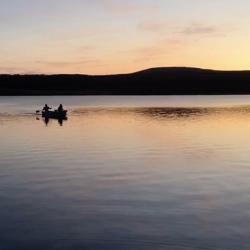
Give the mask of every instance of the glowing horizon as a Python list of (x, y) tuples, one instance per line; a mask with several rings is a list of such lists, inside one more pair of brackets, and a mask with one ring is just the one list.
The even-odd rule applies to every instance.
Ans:
[(201, 0), (93, 0), (76, 0), (72, 1), (62, 0), (56, 0), (52, 2), (48, 0), (1, 0), (0, 5), (0, 23), (1, 33), (0, 52), (1, 56), (0, 63), (0, 73), (23, 74), (35, 73), (54, 74), (59, 73), (72, 74), (76, 73), (83, 74), (106, 74), (127, 73), (154, 67), (166, 67), (170, 66), (191, 67), (224, 70), (250, 70), (250, 29), (248, 29), (250, 4), (248, 0), (213, 0), (209, 1)]

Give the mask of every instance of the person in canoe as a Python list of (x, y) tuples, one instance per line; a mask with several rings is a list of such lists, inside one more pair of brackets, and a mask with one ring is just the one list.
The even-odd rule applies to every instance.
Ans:
[(50, 109), (51, 109), (53, 108), (49, 107), (46, 103), (44, 107), (43, 106), (43, 111), (47, 113), (47, 111), (48, 113)]
[(60, 104), (57, 110), (59, 113), (62, 113), (64, 110), (63, 106), (64, 105)]

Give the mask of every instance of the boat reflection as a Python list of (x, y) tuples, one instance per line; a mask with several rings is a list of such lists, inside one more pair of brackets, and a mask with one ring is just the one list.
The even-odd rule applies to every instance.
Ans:
[(57, 118), (42, 117), (42, 119), (38, 117), (36, 117), (36, 120), (42, 120), (47, 127), (52, 120), (57, 120), (58, 124), (61, 126), (63, 126), (64, 122), (68, 120), (68, 119), (67, 117), (63, 118), (59, 118), (55, 119)]

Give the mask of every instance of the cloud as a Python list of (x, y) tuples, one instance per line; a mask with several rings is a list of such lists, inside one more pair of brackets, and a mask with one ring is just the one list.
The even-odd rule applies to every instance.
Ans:
[(180, 29), (180, 30), (178, 33), (185, 35), (220, 35), (224, 33), (225, 31), (224, 29), (223, 31), (220, 27), (212, 25), (200, 24), (191, 24), (187, 26)]
[(183, 36), (202, 35), (221, 35), (225, 34), (231, 30), (225, 26), (213, 25), (201, 23), (193, 23), (186, 25), (182, 25), (182, 26), (171, 23), (169, 23), (159, 20), (160, 21), (154, 20), (145, 20), (145, 21), (138, 24), (137, 28), (142, 31), (150, 32), (159, 34), (166, 35), (166, 33), (174, 35), (178, 34), (179, 35)]
[(39, 64), (40, 64), (44, 66), (55, 67), (55, 68), (64, 67), (78, 66), (85, 65), (96, 65), (100, 64), (100, 60), (94, 59), (81, 59), (77, 61), (47, 61), (39, 60), (34, 63)]
[(138, 32), (144, 32), (151, 33), (158, 37), (158, 39), (164, 39), (164, 37), (171, 37), (176, 40), (176, 39), (180, 40), (195, 39), (199, 38), (200, 39), (204, 39), (209, 37), (213, 37), (215, 38), (220, 37), (224, 37), (236, 30), (236, 28), (232, 25), (222, 24), (218, 25), (203, 23), (199, 23), (195, 22), (188, 24), (182, 25), (169, 22), (159, 19), (160, 20), (145, 20), (137, 25)]
[(22, 67), (8, 66), (0, 66), (0, 74), (38, 74), (42, 73), (38, 70), (35, 70), (31, 69), (27, 70), (27, 69)]
[(224, 35), (226, 34), (227, 30), (225, 27), (206, 24), (200, 23), (192, 23), (188, 25), (177, 25), (169, 22), (165, 22), (160, 20), (146, 20), (138, 25), (138, 29), (144, 32), (156, 33), (156, 38), (154, 42), (150, 45), (146, 46), (142, 46), (130, 52), (135, 54), (136, 61), (151, 60), (156, 60), (178, 52), (179, 51), (188, 48), (190, 44), (194, 47), (194, 43), (198, 42), (197, 37), (201, 38), (205, 38), (209, 36), (213, 36), (214, 37)]
[(0, 74), (15, 74), (23, 72), (25, 72), (25, 69), (24, 69), (20, 67), (4, 66), (0, 66)]
[[(164, 62), (169, 63), (178, 62), (174, 59), (179, 58), (179, 61), (182, 61), (182, 58), (195, 48), (199, 46), (200, 42), (207, 39), (219, 39), (223, 38), (235, 30), (230, 24), (230, 26), (225, 24), (218, 25), (214, 25), (205, 23), (192, 23), (185, 25), (181, 25), (175, 24), (168, 22), (161, 22), (161, 20), (149, 21), (151, 20), (146, 20), (138, 25), (138, 30), (144, 32), (155, 33), (154, 41), (147, 45), (143, 45), (129, 52), (135, 63), (139, 63), (145, 65), (151, 64), (152, 65), (162, 64)], [(152, 39), (148, 40), (151, 41)]]
[(76, 73), (81, 72), (82, 68), (89, 68), (87, 69), (95, 68), (99, 68), (104, 66), (104, 64), (101, 60), (88, 58), (82, 58), (80, 57), (79, 59), (74, 61), (58, 60), (48, 60), (26, 61), (25, 64), (32, 64), (32, 68), (26, 69), (28, 68), (17, 65), (19, 66), (1, 66), (0, 64), (0, 74), (41, 74), (60, 73), (69, 72)]

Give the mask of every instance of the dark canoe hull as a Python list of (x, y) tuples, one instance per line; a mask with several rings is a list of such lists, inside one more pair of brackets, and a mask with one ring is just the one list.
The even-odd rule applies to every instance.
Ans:
[(59, 111), (50, 111), (46, 112), (42, 112), (42, 117), (54, 119), (67, 119), (67, 111), (57, 112)]

